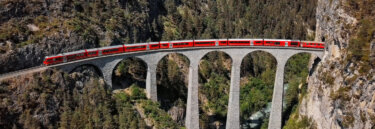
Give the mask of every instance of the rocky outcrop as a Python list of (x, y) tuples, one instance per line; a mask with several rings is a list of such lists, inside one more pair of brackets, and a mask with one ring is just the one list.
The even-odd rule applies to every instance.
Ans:
[(28, 74), (6, 80), (0, 82), (0, 87), (1, 91), (0, 96), (0, 117), (0, 125), (4, 128), (29, 128), (56, 126), (58, 121), (60, 120), (61, 111), (63, 110), (64, 100), (72, 95), (74, 90), (78, 91), (81, 95), (85, 86), (93, 86), (97, 80), (103, 87), (104, 82), (92, 68), (87, 68), (84, 70), (78, 70), (70, 75), (56, 70), (50, 69), (36, 73)]
[(316, 26), (316, 33), (315, 40), (318, 41), (322, 41), (330, 45), (327, 50), (330, 53), (326, 55), (333, 58), (336, 58), (342, 56), (341, 50), (348, 47), (349, 39), (350, 35), (352, 31), (347, 27), (351, 27), (357, 25), (357, 19), (356, 19), (344, 11), (343, 5), (345, 1), (331, 0), (318, 0), (318, 5), (316, 11), (316, 17), (317, 21)]
[(37, 0), (30, 1), (26, 0), (15, 0), (13, 1), (0, 1), (0, 68), (0, 74), (40, 65), (46, 56), (83, 49), (93, 48), (103, 46), (113, 45), (126, 43), (150, 41), (151, 39), (160, 38), (161, 33), (159, 25), (156, 20), (163, 11), (160, 5), (163, 1), (142, 1), (132, 2), (120, 0), (115, 2), (111, 1), (91, 1)]
[(48, 56), (60, 53), (89, 48), (98, 47), (98, 44), (86, 42), (83, 42), (83, 39), (75, 33), (68, 33), (68, 38), (64, 37), (65, 34), (60, 34), (49, 37), (45, 37), (37, 44), (31, 44), (21, 48), (15, 48), (16, 44), (12, 42), (8, 41), (5, 47), (14, 48), (8, 51), (6, 53), (0, 54), (0, 61), (1, 59), (0, 65), (1, 69), (0, 70), (0, 74), (16, 70), (23, 69), (35, 66), (42, 65), (45, 56)]
[(343, 8), (347, 1), (323, 0), (319, 0), (318, 3), (316, 17), (317, 17), (316, 40), (319, 41), (324, 41), (328, 46), (326, 54), (314, 73), (308, 78), (308, 95), (303, 99), (299, 109), (299, 114), (310, 118), (318, 129), (325, 129), (329, 128), (333, 129), (350, 128), (356, 129), (363, 128), (369, 129), (374, 128), (375, 122), (375, 75), (375, 70), (371, 69), (367, 71), (361, 71), (361, 66), (359, 62), (352, 62), (346, 59), (347, 57), (347, 50), (349, 43), (349, 41), (356, 32), (355, 28), (357, 28), (358, 20), (352, 16)]

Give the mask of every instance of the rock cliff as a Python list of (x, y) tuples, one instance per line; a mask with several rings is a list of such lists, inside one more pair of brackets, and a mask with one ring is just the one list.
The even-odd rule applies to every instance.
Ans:
[[(355, 129), (364, 128), (369, 129), (374, 128), (375, 122), (375, 75), (374, 67), (370, 65), (374, 60), (364, 61), (363, 57), (359, 60), (352, 59), (353, 55), (350, 45), (354, 46), (353, 38), (361, 37), (357, 33), (364, 24), (359, 24), (360, 21), (372, 15), (357, 17), (359, 12), (352, 13), (358, 5), (360, 11), (367, 9), (362, 4), (372, 4), (375, 2), (361, 2), (356, 6), (351, 6), (352, 1), (320, 0), (318, 2), (316, 15), (317, 19), (316, 38), (317, 41), (325, 41), (328, 46), (326, 50), (326, 54), (314, 73), (308, 79), (308, 93), (303, 99), (299, 109), (300, 116), (308, 116), (318, 129), (332, 129), (351, 128)], [(370, 36), (370, 40), (374, 41), (374, 37)], [(367, 51), (365, 46), (361, 51)]]

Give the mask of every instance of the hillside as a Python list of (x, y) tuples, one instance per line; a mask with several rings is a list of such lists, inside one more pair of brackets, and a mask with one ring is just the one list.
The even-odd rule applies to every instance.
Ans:
[[(324, 41), (329, 45), (325, 57), (317, 64), (318, 59), (308, 54), (298, 54), (287, 62), (284, 81), (288, 86), (284, 96), (286, 104), (283, 111), (283, 124), (285, 129), (304, 128), (374, 128), (375, 118), (374, 70), (375, 66), (375, 13), (371, 8), (375, 6), (375, 0), (363, 1), (347, 0), (343, 1), (321, 0), (302, 0), (298, 1), (282, 0), (251, 0), (247, 1), (229, 0), (141, 0), (135, 1), (117, 0), (101, 0), (91, 1), (57, 0), (53, 1), (37, 0), (5, 0), (0, 2), (0, 74), (41, 65), (45, 56), (77, 50), (113, 45), (165, 40), (220, 38), (274, 38)], [(144, 91), (147, 66), (141, 60), (134, 58), (125, 59), (119, 64), (114, 72), (113, 89), (107, 87), (100, 76), (91, 67), (83, 67), (72, 73), (66, 73), (53, 69), (6, 80), (0, 83), (0, 127), (11, 128), (180, 128), (184, 126), (187, 91), (189, 60), (182, 54), (169, 54), (159, 62), (157, 70), (158, 102), (146, 100)], [(244, 59), (241, 66), (241, 128), (267, 128), (269, 115), (266, 111), (272, 96), (276, 66), (276, 60), (268, 53), (260, 51), (248, 54)], [(225, 128), (229, 90), (231, 65), (232, 61), (228, 55), (223, 52), (209, 52), (199, 63), (199, 94), (200, 128)], [(253, 116), (260, 113), (264, 116), (254, 121)]]

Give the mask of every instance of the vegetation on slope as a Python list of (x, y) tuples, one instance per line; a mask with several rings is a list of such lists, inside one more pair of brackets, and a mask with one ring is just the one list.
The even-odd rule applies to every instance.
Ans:
[[(153, 127), (160, 128), (179, 128), (177, 124), (164, 112), (160, 108), (159, 104), (146, 99), (144, 90), (134, 85), (130, 87), (127, 91), (113, 94), (107, 90), (102, 80), (95, 74), (89, 72), (89, 76), (85, 76), (80, 73), (66, 74), (52, 70), (48, 70), (41, 73), (26, 76), (19, 79), (13, 79), (5, 81), (1, 83), (1, 103), (0, 108), (1, 112), (0, 126), (6, 128), (59, 128), (63, 129), (68, 128), (145, 128)], [(148, 124), (144, 123), (146, 119), (152, 122)], [(139, 109), (135, 105), (141, 105)], [(144, 114), (137, 110), (142, 110)]]
[(216, 52), (210, 52), (202, 58), (202, 60), (199, 65), (199, 78), (200, 88), (199, 86), (200, 110), (202, 111), (200, 115), (200, 128), (224, 128), (226, 120), (228, 105), (229, 94), (230, 82), (230, 77), (231, 61), (230, 56), (223, 52), (219, 52), (215, 51)]

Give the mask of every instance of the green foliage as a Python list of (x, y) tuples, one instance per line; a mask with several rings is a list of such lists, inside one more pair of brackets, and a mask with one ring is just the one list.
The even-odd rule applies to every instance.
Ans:
[(345, 87), (340, 87), (336, 92), (332, 91), (331, 92), (329, 97), (334, 101), (338, 100), (339, 99), (345, 102), (347, 102), (351, 99), (350, 92), (351, 91), (351, 87), (347, 86)]
[(320, 80), (324, 80), (322, 81), (330, 85), (331, 87), (334, 83), (335, 79), (331, 74), (330, 72), (326, 71), (322, 73), (319, 77)]
[(262, 80), (258, 78), (250, 78), (249, 83), (242, 87), (241, 88), (240, 100), (241, 106), (240, 105), (241, 113), (241, 120), (245, 120), (245, 119), (250, 117), (250, 115), (266, 107), (268, 102), (271, 102), (272, 100), (273, 85), (268, 85)]
[(140, 103), (141, 106), (144, 110), (144, 112), (147, 116), (148, 117), (152, 118), (155, 122), (156, 124), (156, 128), (178, 128), (178, 125), (169, 117), (167, 113), (159, 108), (160, 106), (160, 104), (156, 102), (152, 102), (151, 100), (144, 100), (140, 101)]
[(157, 69), (158, 91), (158, 100), (159, 98), (163, 109), (167, 111), (174, 106), (181, 107), (185, 107), (186, 102), (187, 98), (187, 83), (184, 82), (187, 77), (188, 68), (189, 60), (184, 57), (183, 55), (177, 54), (170, 54), (162, 58), (162, 59), (159, 63)]
[(206, 96), (208, 100), (208, 104), (204, 106), (207, 110), (211, 110), (212, 113), (216, 115), (218, 115), (224, 119), (227, 114), (227, 108), (229, 96), (229, 80), (223, 76), (214, 73), (210, 73), (212, 74), (208, 82), (203, 85), (200, 91), (201, 92)]
[(304, 53), (302, 54), (298, 54), (290, 58), (285, 66), (285, 74), (284, 79), (286, 84), (287, 83), (291, 80), (297, 80), (301, 81), (307, 77), (309, 71), (308, 69), (308, 65), (310, 57), (310, 54)]
[(361, 67), (359, 71), (362, 75), (366, 74), (372, 67), (375, 67), (375, 61), (371, 61), (369, 55), (370, 57), (370, 42), (374, 39), (373, 35), (375, 34), (375, 22), (372, 20), (368, 19), (364, 19), (360, 21), (360, 27), (357, 33), (354, 37), (350, 39), (349, 47), (347, 49), (349, 53), (348, 54), (347, 60), (361, 61), (361, 63), (359, 63)]
[[(48, 70), (35, 76), (25, 77), (25, 79), (15, 79), (11, 80), (6, 83), (0, 83), (1, 87), (6, 86), (0, 93), (0, 102), (1, 100), (0, 110), (5, 112), (0, 112), (0, 126), (6, 128), (11, 128), (14, 126), (25, 128), (51, 128), (68, 129), (73, 128), (77, 129), (92, 128), (98, 128), (111, 129), (115, 128), (134, 129), (144, 129), (148, 128), (140, 114), (134, 105), (140, 105), (147, 101), (147, 109), (142, 108), (138, 110), (145, 110), (150, 114), (155, 115), (146, 118), (155, 122), (152, 124), (160, 128), (178, 128), (179, 126), (170, 118), (166, 112), (162, 111), (159, 104), (146, 99), (146, 96), (142, 89), (135, 85), (131, 86), (128, 92), (119, 92), (114, 94), (106, 89), (105, 83), (101, 83), (97, 77), (83, 76), (83, 74), (74, 73), (67, 76), (59, 71)], [(44, 123), (39, 119), (32, 116), (37, 115), (49, 120), (56, 119), (53, 121), (48, 121)], [(76, 80), (83, 81), (83, 87), (76, 86)], [(22, 92), (14, 94), (15, 99), (9, 99), (15, 90), (21, 91), (22, 88)], [(11, 105), (25, 108), (22, 110), (9, 108)], [(51, 112), (56, 112), (56, 114), (51, 114)]]
[(348, 112), (348, 114), (347, 112), (343, 118), (343, 123), (342, 121), (343, 127), (348, 128), (353, 126), (355, 118), (354, 117), (352, 112)]
[(136, 85), (132, 85), (130, 88), (131, 90), (131, 96), (133, 100), (144, 99), (146, 99), (146, 95), (144, 91), (142, 90), (144, 89), (138, 88), (140, 87)]
[[(211, 52), (204, 56), (201, 61), (199, 67), (199, 81), (202, 86), (199, 87), (199, 93), (202, 98), (205, 98), (200, 105), (201, 110), (204, 112), (200, 120), (201, 124), (201, 128), (210, 128), (210, 122), (213, 119), (220, 122), (220, 123), (225, 123), (226, 119), (228, 104), (230, 84), (230, 67), (227, 66), (232, 62), (230, 58), (226, 53), (222, 52), (218, 52), (214, 51), (216, 52)], [(222, 124), (220, 128), (224, 125)]]
[(285, 126), (284, 125), (283, 129), (300, 129), (311, 128), (313, 129), (317, 127), (313, 124), (312, 119), (311, 119), (306, 116), (302, 116), (299, 118), (297, 114), (294, 114), (287, 122)]
[[(242, 63), (241, 75), (247, 77), (248, 82), (241, 86), (240, 93), (240, 99), (241, 107), (240, 105), (241, 113), (241, 119), (242, 123), (247, 122), (250, 116), (254, 113), (266, 107), (268, 103), (272, 101), (273, 89), (274, 82), (275, 78), (276, 68), (276, 61), (274, 57), (270, 54), (266, 52), (261, 51), (257, 51), (252, 53), (245, 57)], [(265, 119), (261, 120), (260, 124), (261, 124), (260, 128), (268, 128), (268, 120), (267, 118), (268, 114), (266, 114)], [(246, 125), (241, 125), (244, 126)]]
[(285, 70), (284, 83), (288, 83), (288, 87), (285, 93), (284, 92), (285, 104), (285, 108), (283, 108), (283, 121), (285, 124), (288, 120), (290, 115), (294, 113), (294, 112), (298, 112), (297, 107), (301, 101), (303, 99), (299, 99), (306, 95), (307, 91), (307, 87), (306, 78), (308, 76), (309, 68), (308, 70), (308, 65), (310, 57), (310, 54), (304, 53), (301, 54), (298, 54), (291, 57), (288, 61), (285, 67)]

